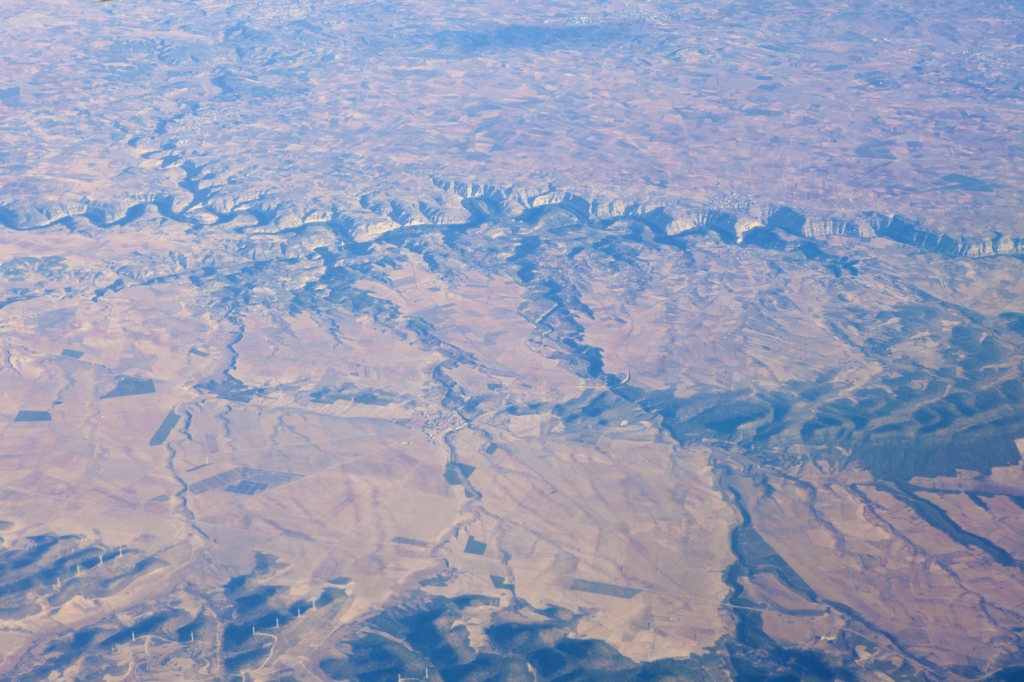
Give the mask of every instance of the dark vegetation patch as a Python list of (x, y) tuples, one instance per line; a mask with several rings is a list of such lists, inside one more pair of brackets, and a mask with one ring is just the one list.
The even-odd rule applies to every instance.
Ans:
[(899, 216), (894, 216), (891, 220), (876, 227), (875, 232), (880, 237), (887, 238), (897, 242), (917, 247), (924, 250), (951, 256), (960, 255), (961, 243), (957, 240), (944, 235), (932, 233), (917, 229), (917, 225)]
[(524, 283), (528, 284), (533, 281), (537, 265), (534, 261), (528, 258), (538, 250), (541, 244), (539, 237), (530, 235), (524, 238), (516, 247), (513, 253), (508, 259), (509, 263), (518, 266), (516, 273), (519, 279)]
[(912, 418), (922, 426), (918, 430), (918, 434), (930, 433), (944, 429), (951, 425), (956, 419), (956, 415), (950, 410), (943, 405), (938, 403), (934, 403), (930, 405), (923, 406), (912, 413)]
[[(955, 467), (985, 471), (1019, 461), (1011, 437), (1023, 435), (1009, 410), (1024, 401), (1024, 386), (1016, 379), (999, 380), (995, 367), (1012, 357), (1012, 350), (986, 329), (986, 318), (922, 293), (918, 300), (875, 313), (857, 309), (843, 310), (843, 320), (866, 337), (868, 348), (889, 363), (889, 348), (920, 333), (931, 335), (940, 342), (948, 340), (945, 356), (949, 365), (936, 372), (919, 367), (902, 367), (882, 380), (882, 385), (870, 386), (829, 401), (828, 396), (837, 390), (826, 380), (762, 395), (714, 390), (679, 399), (670, 392), (641, 391), (604, 372), (600, 349), (587, 345), (566, 301), (567, 285), (552, 280), (557, 273), (538, 274), (530, 290), (557, 304), (552, 318), (543, 318), (537, 328), (554, 331), (565, 348), (585, 367), (587, 376), (604, 380), (609, 390), (551, 408), (569, 429), (588, 421), (594, 428), (615, 424), (622, 409), (616, 399), (662, 417), (662, 423), (680, 443), (719, 438), (747, 447), (752, 456), (765, 457), (759, 450), (761, 443), (798, 437), (811, 446), (833, 451), (836, 446), (853, 451), (853, 460), (883, 480), (906, 481), (915, 476), (953, 475)], [(779, 233), (802, 236), (807, 219), (795, 210), (783, 206), (770, 216), (761, 232), (748, 231), (745, 237), (782, 250), (787, 246)], [(878, 226), (882, 234), (898, 241), (938, 248), (915, 225), (897, 216)], [(858, 263), (852, 259), (831, 257), (813, 242), (802, 241), (797, 248), (805, 257), (823, 263), (836, 274), (857, 274)], [(722, 212), (711, 214), (701, 228), (718, 233), (726, 242), (735, 239), (735, 216)], [(1024, 315), (1011, 313), (1001, 316), (1007, 330), (1024, 332)], [(948, 331), (944, 325), (952, 316), (967, 320)]]
[(114, 389), (101, 396), (101, 399), (105, 399), (155, 393), (156, 391), (153, 379), (144, 379), (135, 377), (125, 376), (119, 377), (117, 385)]
[(133, 641), (133, 637), (140, 637), (151, 634), (167, 634), (166, 625), (170, 622), (177, 620), (179, 621), (188, 616), (185, 612), (178, 610), (172, 610), (164, 612), (157, 613), (139, 620), (132, 625), (123, 628), (99, 642), (100, 646), (113, 647)]
[(745, 524), (734, 530), (731, 540), (736, 556), (741, 557), (744, 567), (744, 575), (751, 576), (761, 573), (771, 573), (790, 589), (813, 602), (817, 600), (816, 594), (797, 573), (757, 532), (752, 526)]
[[(220, 639), (222, 650), (226, 655), (225, 666), (230, 660), (233, 672), (259, 666), (265, 658), (269, 650), (271, 639), (268, 635), (273, 633), (307, 614), (315, 605), (312, 601), (302, 600), (286, 604), (283, 600), (288, 591), (286, 587), (268, 584), (254, 584), (254, 578), (268, 574), (271, 570), (286, 567), (274, 555), (256, 552), (253, 573), (234, 577), (224, 585), (224, 593), (232, 605), (232, 609), (227, 618)], [(331, 586), (324, 589), (316, 598), (315, 607), (322, 608), (347, 597), (345, 590)], [(347, 584), (350, 580), (338, 577), (333, 584)]]
[(798, 212), (788, 207), (781, 207), (772, 213), (766, 223), (766, 227), (770, 229), (777, 230), (796, 236), (803, 236), (803, 228), (806, 223), (806, 218)]
[[(331, 679), (364, 682), (390, 682), (401, 676), (461, 682), (548, 680), (611, 682), (663, 682), (683, 680), (706, 682), (728, 679), (726, 662), (719, 655), (698, 656), (685, 660), (666, 659), (639, 664), (623, 656), (604, 641), (574, 638), (576, 621), (556, 608), (534, 612), (545, 617), (543, 621), (531, 623), (497, 623), (486, 630), (492, 646), (492, 652), (479, 652), (470, 646), (468, 632), (464, 626), (455, 624), (465, 607), (482, 604), (495, 604), (495, 599), (468, 595), (451, 599), (437, 597), (416, 606), (393, 608), (371, 620), (370, 625), (376, 630), (343, 644), (351, 649), (350, 655), (322, 660), (321, 668)], [(531, 664), (536, 672), (536, 678), (528, 671)]]
[(623, 420), (632, 423), (646, 419), (649, 415), (634, 404), (611, 391), (597, 391), (589, 390), (584, 392), (577, 398), (551, 407), (552, 414), (560, 418), (567, 433), (577, 433), (584, 437), (591, 437), (598, 433), (595, 429), (619, 425)]
[(429, 271), (435, 273), (440, 271), (440, 264), (432, 254), (425, 252), (422, 255), (424, 261)]
[(475, 471), (475, 467), (461, 462), (448, 462), (445, 469), (444, 476), (445, 480), (451, 485), (461, 485), (468, 480), (471, 474)]
[(956, 476), (956, 469), (969, 469), (988, 475), (993, 467), (1010, 466), (1020, 462), (1020, 455), (1014, 442), (1013, 432), (1003, 424), (995, 423), (970, 428), (950, 435), (928, 435), (913, 437), (873, 433), (853, 450), (851, 459), (859, 463), (879, 479), (903, 483), (916, 476), (929, 477)]
[(225, 487), (225, 491), (238, 494), (250, 495), (254, 495), (265, 490), (269, 487), (268, 484), (252, 481), (245, 480)]
[(749, 390), (718, 393), (709, 392), (699, 393), (689, 398), (678, 398), (670, 391), (657, 391), (641, 392), (625, 387), (615, 387), (616, 394), (636, 401), (645, 411), (660, 414), (663, 418), (663, 426), (668, 429), (677, 440), (684, 443), (693, 442), (703, 437), (734, 438), (741, 426), (763, 420), (771, 415), (773, 421), (778, 419), (780, 424), (788, 412), (788, 406), (777, 397), (764, 398), (751, 396)]
[(1008, 329), (1024, 337), (1024, 314), (1009, 312), (1004, 312), (999, 315), (999, 318), (1005, 321)]
[(601, 582), (579, 579), (575, 579), (570, 586), (571, 590), (586, 592), (625, 599), (630, 599), (641, 592), (641, 590)]
[(949, 184), (939, 187), (939, 191), (957, 190), (973, 192), (990, 192), (994, 191), (990, 185), (982, 180), (960, 174), (948, 174), (941, 179)]
[(387, 682), (404, 677), (424, 677), (424, 671), (430, 668), (428, 660), (401, 644), (376, 633), (370, 633), (351, 645), (351, 653), (344, 658), (326, 658), (320, 662), (320, 669), (332, 680), (355, 680), (359, 682)]
[(895, 160), (896, 156), (891, 151), (886, 143), (882, 141), (873, 141), (862, 144), (854, 150), (855, 155), (861, 158), (887, 160)]
[(823, 439), (817, 437), (819, 431), (829, 429), (835, 427), (842, 427), (844, 421), (824, 414), (819, 413), (816, 417), (805, 422), (802, 426), (800, 432), (801, 439), (806, 443), (812, 443), (817, 441), (830, 440), (837, 440), (838, 434), (827, 436)]
[(161, 445), (165, 442), (171, 431), (181, 418), (172, 408), (150, 440), (149, 446), (157, 446)]
[(476, 540), (473, 536), (469, 536), (464, 552), (468, 554), (480, 555), (484, 555), (486, 550), (487, 544)]
[(210, 380), (206, 382), (195, 386), (196, 389), (213, 394), (221, 398), (232, 401), (246, 403), (250, 402), (252, 398), (262, 393), (260, 389), (247, 386), (242, 382), (236, 378), (229, 375), (223, 380)]
[(574, 628), (571, 621), (553, 620), (534, 624), (504, 623), (488, 628), (487, 633), (494, 647), (504, 656), (516, 655), (524, 658), (534, 667), (540, 680), (581, 680), (638, 682), (642, 680), (658, 681), (677, 680), (712, 680), (725, 679), (723, 659), (716, 656), (696, 656), (686, 660), (664, 659), (647, 663), (638, 664), (624, 657), (608, 644), (599, 640), (569, 638)]
[[(28, 547), (0, 550), (0, 619), (17, 620), (39, 613), (41, 600), (56, 608), (79, 596), (91, 599), (107, 597), (124, 589), (139, 575), (164, 562), (153, 557), (140, 556), (135, 550), (118, 551), (95, 546), (81, 546), (79, 536), (42, 535), (28, 538)], [(49, 642), (40, 654), (24, 661), (32, 667), (18, 671), (17, 679), (47, 679), (52, 673), (60, 674), (83, 659), (90, 670), (103, 663), (105, 654), (100, 651), (131, 640), (133, 630), (137, 636), (156, 634), (171, 638), (175, 627), (190, 617), (185, 612), (173, 609), (148, 615), (127, 628), (115, 622), (116, 628), (94, 627), (58, 635)]]
[(957, 543), (967, 546), (974, 546), (988, 554), (995, 562), (1003, 566), (1018, 566), (1018, 564), (1008, 552), (997, 545), (987, 538), (971, 533), (954, 522), (942, 508), (915, 494), (915, 488), (908, 484), (904, 483), (894, 487), (883, 484), (876, 485), (881, 490), (885, 490), (913, 509), (916, 514), (934, 527), (942, 531)]
[(85, 654), (86, 650), (103, 632), (98, 628), (86, 628), (73, 633), (69, 633), (50, 642), (38, 657), (39, 663), (30, 670), (31, 679), (48, 679), (52, 674), (62, 672), (77, 661)]
[(246, 467), (236, 467), (230, 470), (225, 471), (189, 485), (189, 491), (194, 494), (201, 494), (210, 490), (224, 489), (230, 492), (245, 494), (254, 494), (263, 490), (286, 484), (302, 476), (301, 475), (267, 470), (253, 469)]
[(409, 545), (424, 548), (428, 547), (429, 543), (423, 541), (400, 536), (396, 536), (392, 538), (391, 542), (399, 544)]
[[(51, 604), (59, 605), (79, 594), (88, 597), (106, 596), (120, 589), (126, 576), (132, 576), (161, 561), (151, 557), (140, 557), (133, 551), (110, 550), (94, 546), (80, 547), (78, 536), (41, 535), (28, 538), (29, 546), (22, 549), (6, 549), (0, 552), (0, 611), (10, 617), (26, 608), (37, 611), (39, 607), (32, 595), (36, 593), (46, 593)], [(65, 583), (61, 590), (53, 591), (59, 577)], [(102, 564), (102, 571), (92, 572)]]
[(494, 587), (499, 589), (514, 590), (514, 585), (505, 582), (504, 576), (490, 575), (490, 578)]
[[(742, 523), (731, 532), (731, 547), (738, 560), (728, 568), (724, 577), (726, 582), (733, 590), (728, 602), (736, 607), (733, 611), (737, 626), (735, 638), (724, 643), (731, 666), (733, 679), (744, 682), (759, 682), (763, 680), (788, 681), (834, 681), (853, 682), (857, 678), (852, 672), (833, 662), (820, 652), (784, 647), (764, 633), (760, 609), (762, 605), (747, 598), (740, 582), (740, 578), (749, 578), (759, 573), (771, 573), (783, 584), (812, 603), (818, 602), (817, 595), (775, 550), (752, 527), (751, 518), (737, 491), (729, 486), (741, 515)], [(855, 642), (846, 642), (847, 648), (853, 651)], [(844, 633), (839, 636), (847, 640), (852, 633)], [(793, 614), (807, 617), (814, 613)]]
[(79, 359), (84, 356), (84, 352), (70, 349), (66, 349), (61, 352), (61, 356), (66, 357), (73, 359)]
[(841, 277), (844, 270), (853, 277), (860, 273), (857, 268), (858, 260), (852, 259), (847, 256), (836, 258), (825, 252), (815, 242), (803, 241), (796, 249), (801, 253), (809, 260), (820, 262), (824, 265), (824, 267), (836, 277)]
[(16, 422), (44, 422), (53, 420), (51, 414), (47, 411), (20, 410), (16, 415), (13, 421)]
[[(0, 265), (0, 275), (11, 282), (20, 282), (37, 277), (52, 280), (64, 277), (68, 274), (69, 270), (63, 257), (57, 256), (35, 257), (23, 256), (13, 258)], [(5, 90), (0, 90), (0, 99), (4, 99), (2, 94)]]
[(398, 311), (392, 302), (374, 296), (368, 291), (357, 289), (354, 285), (355, 281), (366, 274), (354, 269), (335, 263), (328, 265), (327, 270), (320, 281), (330, 287), (330, 291), (325, 300), (331, 304), (339, 307), (357, 316), (364, 315), (369, 315), (376, 321), (392, 320), (398, 317)]
[(756, 227), (746, 231), (743, 235), (742, 244), (756, 247), (768, 250), (781, 251), (785, 251), (787, 245), (785, 241), (776, 234), (774, 230), (768, 227)]
[(92, 301), (96, 302), (107, 293), (110, 292), (116, 293), (124, 289), (125, 283), (122, 278), (117, 278), (112, 284), (106, 287), (95, 289)]
[(791, 407), (790, 398), (781, 393), (777, 393), (766, 396), (767, 402), (771, 407), (772, 416), (771, 421), (761, 424), (757, 429), (753, 437), (753, 442), (761, 442), (766, 440), (783, 432), (787, 425), (786, 418), (790, 411)]
[(997, 682), (1021, 682), (1024, 678), (1024, 666), (1010, 666), (990, 676), (986, 677), (986, 681)]
[(538, 402), (521, 405), (513, 405), (505, 409), (506, 413), (516, 416), (522, 416), (540, 414), (543, 403)]
[(983, 329), (969, 324), (958, 324), (951, 329), (949, 345), (953, 351), (953, 356), (960, 358), (982, 354), (984, 360), (998, 361), (1001, 356), (999, 344), (993, 336), (987, 335)]
[(420, 586), (427, 586), (442, 587), (447, 586), (452, 577), (454, 577), (455, 573), (454, 569), (447, 569), (434, 576), (419, 581)]
[(179, 627), (175, 630), (173, 639), (181, 643), (202, 640), (213, 635), (215, 623), (205, 612), (201, 611), (195, 618)]
[(261, 662), (270, 654), (271, 648), (269, 643), (263, 646), (251, 649), (224, 659), (224, 664), (226, 671), (234, 673), (246, 668), (251, 668), (258, 667)]
[(749, 423), (758, 421), (767, 415), (770, 411), (770, 406), (759, 400), (738, 400), (725, 405), (717, 405), (705, 411), (690, 421), (691, 424), (703, 426), (721, 435), (729, 436), (734, 434), (739, 427)]
[(587, 375), (593, 378), (599, 378), (603, 372), (603, 349), (593, 346), (578, 344), (574, 341), (568, 339), (565, 343), (578, 352), (575, 355), (585, 362)]
[(345, 382), (339, 388), (321, 387), (316, 389), (310, 393), (311, 402), (323, 404), (332, 404), (339, 400), (354, 402), (359, 404), (374, 405), (388, 405), (399, 399), (398, 395), (392, 392), (373, 389), (357, 389), (355, 385), (349, 382)]
[(987, 511), (989, 508), (988, 504), (980, 494), (973, 492), (968, 492), (967, 494), (968, 498), (978, 506)]
[[(766, 394), (708, 388), (681, 399), (671, 392), (640, 389), (604, 372), (603, 350), (586, 343), (579, 315), (586, 314), (566, 277), (548, 269), (530, 250), (529, 290), (538, 332), (558, 341), (578, 373), (604, 382), (608, 391), (590, 391), (576, 400), (550, 408), (568, 427), (612, 425), (622, 411), (631, 409), (658, 416), (679, 443), (731, 441), (759, 461), (770, 462), (801, 436), (814, 452), (839, 457), (852, 450), (850, 461), (870, 469), (878, 479), (902, 486), (914, 476), (954, 475), (957, 467), (985, 471), (1020, 461), (1012, 440), (1021, 424), (1010, 412), (1024, 400), (1024, 386), (1005, 369), (1014, 351), (998, 339), (1024, 333), (1024, 314), (1003, 314), (994, 333), (989, 319), (919, 291), (915, 301), (878, 312), (840, 305), (830, 315), (834, 334), (856, 346), (854, 330), (887, 369), (882, 381), (857, 390), (828, 376), (812, 383), (793, 383)], [(819, 680), (853, 679), (835, 658), (779, 645), (764, 634), (757, 612), (736, 608), (740, 624), (737, 639), (723, 642), (735, 679)], [(635, 243), (655, 241), (686, 251), (698, 232), (716, 232), (724, 242), (736, 243), (736, 216), (723, 212), (708, 216), (700, 227), (670, 240), (654, 221), (609, 221), (606, 234), (584, 247), (591, 253), (608, 255), (611, 267), (630, 268), (636, 261)], [(818, 263), (836, 276), (857, 275), (860, 263), (849, 258), (833, 256), (803, 236), (807, 220), (795, 210), (778, 209), (762, 227), (745, 233), (744, 245), (797, 253), (773, 259), (779, 271), (800, 266), (801, 257)], [(814, 602), (820, 602), (813, 591), (746, 521), (732, 536), (738, 562), (731, 572), (735, 606), (746, 606), (736, 580), (740, 576), (770, 571), (784, 584)], [(921, 231), (918, 225), (899, 217), (880, 220), (877, 233), (894, 241), (953, 256), (961, 246), (958, 241)], [(938, 370), (919, 366), (889, 350), (919, 333), (945, 346), (942, 365)], [(998, 562), (1007, 560), (999, 548), (968, 534), (931, 506), (918, 513), (959, 541), (983, 549)], [(559, 666), (563, 651), (548, 640), (545, 654), (553, 663), (546, 668), (541, 657), (533, 663), (540, 679), (602, 679), (593, 669), (586, 673)], [(541, 410), (539, 406), (517, 406), (508, 412), (526, 414)], [(854, 635), (842, 634), (848, 652), (853, 652)], [(846, 304), (843, 282), (831, 283)], [(606, 679), (630, 679), (616, 670)], [(769, 496), (772, 489), (763, 481), (759, 484)], [(560, 626), (545, 622), (550, 631)]]
[(727, 213), (715, 212), (708, 217), (705, 223), (705, 228), (719, 235), (725, 243), (736, 244), (738, 240), (738, 235), (735, 228), (737, 221), (736, 216)]

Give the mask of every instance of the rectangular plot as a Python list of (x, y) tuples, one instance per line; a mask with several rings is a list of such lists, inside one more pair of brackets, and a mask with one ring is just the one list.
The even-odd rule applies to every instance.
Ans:
[(299, 477), (298, 475), (264, 470), (254, 470), (250, 469), (248, 474), (245, 478), (252, 481), (265, 484), (269, 486), (274, 486), (286, 484)]
[(445, 480), (451, 485), (462, 485), (462, 478), (469, 479), (470, 475), (475, 471), (475, 467), (464, 463), (448, 462), (444, 475)]
[(225, 488), (225, 491), (235, 493), (249, 495), (253, 495), (264, 490), (268, 489), (269, 485), (249, 480), (244, 480), (234, 485), (230, 485)]
[(626, 599), (630, 599), (640, 592), (641, 590), (619, 586), (611, 584), (594, 581), (575, 579), (570, 587), (570, 590), (586, 592)]
[(14, 418), (14, 422), (36, 422), (51, 421), (52, 417), (48, 411), (20, 410)]
[(428, 542), (413, 539), (400, 536), (397, 536), (392, 538), (391, 542), (395, 543), (415, 546), (425, 548), (429, 546)]
[(202, 480), (189, 486), (189, 491), (195, 494), (199, 494), (211, 490), (220, 489), (237, 481), (243, 477), (240, 471), (236, 468)]
[(472, 535), (468, 539), (464, 552), (468, 554), (483, 555), (486, 549), (487, 544), (476, 540)]
[(490, 578), (494, 587), (499, 589), (514, 590), (514, 585), (505, 582), (505, 578), (502, 576), (491, 575)]
[(180, 415), (176, 414), (173, 407), (149, 442), (149, 446), (158, 446), (163, 444), (169, 435), (171, 431), (180, 419)]
[(100, 397), (105, 399), (155, 393), (155, 385), (153, 379), (142, 379), (134, 377), (121, 377), (118, 382), (117, 386), (112, 390)]
[[(189, 490), (195, 494), (199, 494), (210, 490), (225, 489), (239, 481), (246, 483), (263, 486), (260, 490), (270, 489), (290, 482), (302, 477), (300, 475), (273, 471), (256, 469), (240, 466), (200, 481), (189, 486)], [(235, 485), (235, 489), (227, 490), (231, 492), (240, 492)], [(258, 491), (244, 493), (253, 494)]]

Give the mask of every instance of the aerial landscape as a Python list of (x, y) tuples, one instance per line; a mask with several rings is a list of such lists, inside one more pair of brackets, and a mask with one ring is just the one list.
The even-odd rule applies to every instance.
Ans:
[(803, 1), (695, 2), (237, 0), (44, 0), (0, 6), (0, 680), (414, 681), (1013, 681), (1024, 677), (1024, 3)]

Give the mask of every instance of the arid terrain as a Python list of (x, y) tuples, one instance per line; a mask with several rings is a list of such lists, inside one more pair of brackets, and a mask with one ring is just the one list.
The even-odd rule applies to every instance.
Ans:
[(1013, 680), (1024, 668), (1024, 370), (1023, 63), (1024, 9), (1014, 6), (744, 4), (544, 4), (147, 3), (112, 2), (48, 2), (0, 7), (0, 644), (0, 676), (6, 679), (377, 680)]

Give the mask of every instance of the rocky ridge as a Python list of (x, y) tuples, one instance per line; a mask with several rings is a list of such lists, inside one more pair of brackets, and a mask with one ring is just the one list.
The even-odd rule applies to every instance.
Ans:
[(261, 196), (212, 194), (193, 179), (184, 181), (179, 192), (136, 194), (117, 202), (91, 203), (87, 201), (38, 207), (29, 210), (10, 204), (0, 206), (0, 226), (19, 231), (35, 230), (83, 218), (97, 228), (123, 224), (152, 206), (165, 216), (200, 227), (221, 227), (244, 233), (276, 233), (314, 225), (358, 244), (373, 241), (394, 230), (422, 226), (464, 225), (520, 217), (524, 212), (555, 204), (574, 213), (582, 220), (598, 222), (627, 218), (645, 223), (656, 236), (669, 237), (716, 231), (725, 242), (747, 243), (751, 232), (761, 227), (800, 238), (820, 239), (832, 236), (862, 239), (883, 238), (944, 256), (974, 258), (1024, 255), (1024, 239), (995, 232), (987, 238), (952, 237), (926, 228), (908, 216), (870, 212), (846, 217), (801, 212), (798, 208), (728, 196), (698, 207), (681, 200), (651, 198), (628, 200), (597, 192), (562, 189), (551, 184), (525, 187), (492, 185), (432, 178), (421, 196), (393, 196), (380, 191), (361, 194), (355, 201), (323, 201), (305, 206)]

